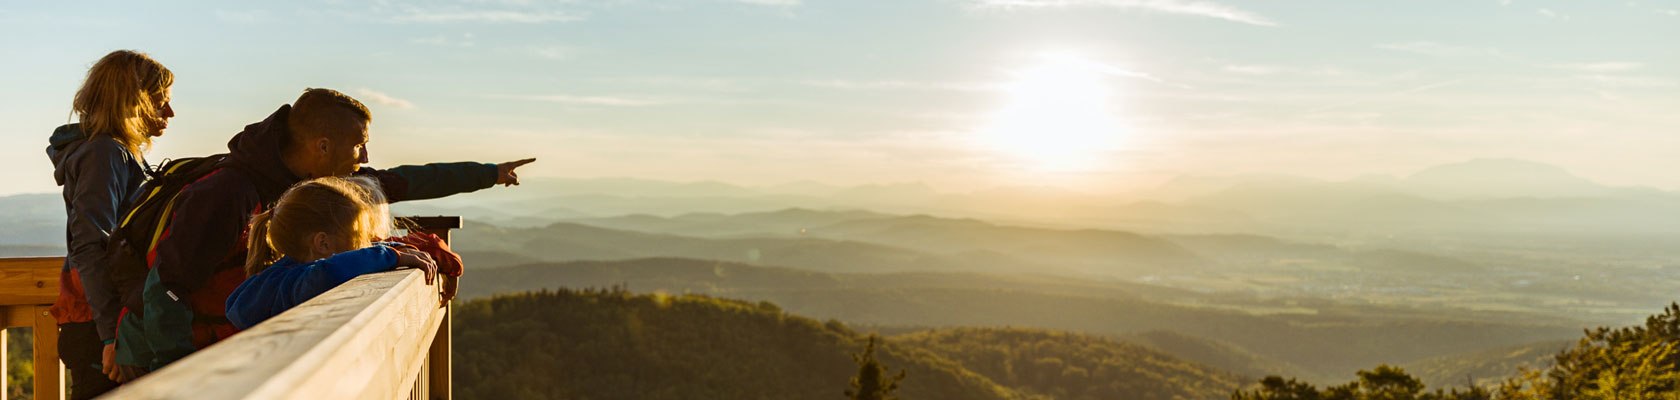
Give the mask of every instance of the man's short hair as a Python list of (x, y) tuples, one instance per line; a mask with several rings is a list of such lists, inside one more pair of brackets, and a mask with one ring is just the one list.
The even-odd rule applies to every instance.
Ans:
[(323, 137), (336, 141), (359, 141), (362, 131), (356, 129), (357, 124), (371, 122), (371, 114), (367, 107), (357, 100), (339, 91), (321, 88), (308, 88), (294, 103), (286, 121), (294, 136), (293, 141)]

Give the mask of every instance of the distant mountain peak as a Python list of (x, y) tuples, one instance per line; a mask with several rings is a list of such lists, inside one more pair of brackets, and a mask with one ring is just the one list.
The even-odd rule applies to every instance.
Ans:
[(1566, 197), (1597, 196), (1610, 192), (1610, 188), (1574, 174), (1559, 166), (1527, 160), (1503, 158), (1480, 158), (1457, 163), (1440, 165), (1424, 169), (1405, 178), (1404, 183), (1417, 194), (1435, 198), (1500, 198), (1523, 197)]
[(1513, 177), (1526, 177), (1532, 179), (1544, 178), (1549, 179), (1561, 179), (1586, 180), (1573, 174), (1564, 168), (1550, 164), (1528, 160), (1509, 158), (1477, 158), (1461, 162), (1432, 166), (1411, 175), (1406, 179), (1426, 179), (1438, 177), (1443, 175), (1472, 174), (1484, 176), (1496, 174)]

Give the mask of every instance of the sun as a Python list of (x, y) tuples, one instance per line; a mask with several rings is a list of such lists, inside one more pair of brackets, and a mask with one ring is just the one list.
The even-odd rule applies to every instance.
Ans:
[(1121, 125), (1111, 110), (1113, 100), (1109, 80), (1109, 67), (1073, 53), (1046, 53), (1040, 55), (1034, 64), (1015, 72), (1010, 82), (1003, 86), (1004, 102), (989, 118), (979, 132), (980, 140), (995, 151), (1015, 160), (1025, 168), (1042, 171), (1064, 172), (1085, 170), (1100, 164), (1102, 155), (1115, 148), (1123, 132)]

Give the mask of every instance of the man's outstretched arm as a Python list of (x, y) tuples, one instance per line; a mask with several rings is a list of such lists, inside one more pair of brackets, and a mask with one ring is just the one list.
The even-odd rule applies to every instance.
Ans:
[(378, 179), (390, 202), (424, 200), (471, 192), (497, 185), (515, 185), (519, 184), (516, 168), (535, 161), (534, 158), (497, 164), (470, 162), (436, 163), (414, 166), (400, 166), (383, 170), (364, 168), (357, 175), (371, 175)]

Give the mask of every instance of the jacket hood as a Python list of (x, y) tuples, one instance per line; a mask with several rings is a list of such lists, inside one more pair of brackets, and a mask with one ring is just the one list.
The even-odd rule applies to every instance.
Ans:
[(68, 124), (56, 128), (49, 139), (49, 145), (45, 150), (54, 167), (54, 177), (57, 184), (61, 186), (66, 183), (66, 166), (71, 155), (84, 144), (87, 136), (81, 129), (79, 124)]
[(290, 134), (286, 121), (291, 109), (291, 105), (284, 105), (262, 121), (248, 125), (228, 142), (229, 154), (228, 158), (231, 163), (241, 166), (253, 173), (257, 179), (264, 181), (259, 187), (271, 188), (278, 187), (281, 191), (300, 180), (286, 166), (282, 160), (282, 150)]

